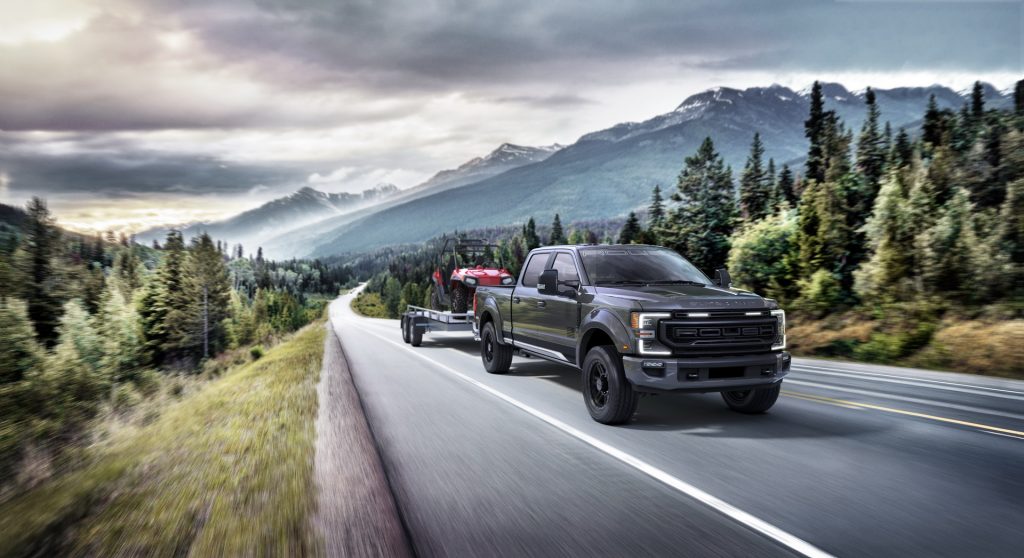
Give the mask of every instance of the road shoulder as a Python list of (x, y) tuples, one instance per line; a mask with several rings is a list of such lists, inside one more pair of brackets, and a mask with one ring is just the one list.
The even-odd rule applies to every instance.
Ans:
[(412, 552), (388, 483), (379, 454), (368, 425), (340, 342), (332, 327), (328, 326), (325, 340), (323, 365), (318, 390), (319, 405), (314, 473), (318, 505), (314, 525), (323, 543), (323, 548), (327, 556), (411, 556)]

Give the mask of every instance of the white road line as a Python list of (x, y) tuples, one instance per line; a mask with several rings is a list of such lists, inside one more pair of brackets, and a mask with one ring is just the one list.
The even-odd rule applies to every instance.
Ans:
[(984, 432), (989, 434), (1001, 436), (1015, 439), (1020, 440), (1024, 440), (1024, 437), (1003, 433), (984, 430), (979, 430), (980, 432)]
[(575, 438), (688, 496), (699, 501), (734, 520), (750, 528), (800, 554), (811, 557), (830, 557), (828, 553), (793, 535), (725, 502), (714, 496), (666, 472), (573, 427), (543, 412), (505, 394), (442, 363), (400, 343), (363, 328), (362, 332), (409, 351), (422, 359), (493, 396), (498, 398), (541, 420)]
[(783, 381), (788, 385), (799, 385), (822, 389), (851, 393), (873, 397), (945, 408), (1018, 420), (1024, 420), (1024, 415), (1017, 414), (943, 402), (896, 395), (872, 391), (794, 379), (788, 377)]
[(835, 372), (822, 369), (810, 368), (803, 365), (793, 365), (793, 369), (799, 372), (804, 372), (822, 375), (834, 376), (906, 385), (977, 395), (1013, 400), (1024, 401), (1024, 395), (1011, 395), (1004, 393), (995, 393), (972, 388), (954, 387), (950, 385), (937, 385), (933, 383), (923, 383), (919, 380), (903, 379), (896, 379), (890, 376), (880, 377), (876, 374), (863, 373), (870, 376), (866, 378), (857, 372)]
[(860, 376), (865, 376), (891, 378), (931, 384), (935, 384), (968, 388), (978, 390), (990, 391), (1024, 396), (1024, 391), (998, 388), (955, 382), (918, 378), (873, 372), (862, 371), (854, 369), (847, 369), (833, 368), (816, 365), (810, 365), (794, 362), (792, 367), (808, 369), (812, 371), (823, 371), (838, 372)]

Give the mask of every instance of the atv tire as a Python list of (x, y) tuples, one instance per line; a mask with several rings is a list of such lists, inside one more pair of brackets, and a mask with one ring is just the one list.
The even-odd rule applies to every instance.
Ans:
[(430, 306), (432, 310), (439, 311), (443, 311), (444, 308), (441, 297), (441, 293), (438, 291), (438, 287), (434, 285), (431, 290), (430, 302)]
[(460, 282), (455, 285), (452, 290), (452, 313), (464, 313), (468, 310), (470, 290), (465, 285)]

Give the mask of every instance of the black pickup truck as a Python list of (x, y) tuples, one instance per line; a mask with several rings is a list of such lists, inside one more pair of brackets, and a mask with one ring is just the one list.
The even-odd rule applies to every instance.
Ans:
[(777, 401), (783, 377), (789, 372), (791, 358), (785, 350), (785, 315), (775, 301), (731, 287), (727, 270), (718, 270), (714, 282), (676, 252), (660, 247), (640, 245), (547, 246), (530, 252), (516, 285), (479, 287), (475, 293), (474, 318), (485, 370), (497, 374), (509, 372), (514, 351), (582, 369), (585, 403), (594, 420), (607, 424), (623, 423), (634, 415), (640, 393), (693, 392), (720, 392), (729, 408), (742, 413), (763, 413)]

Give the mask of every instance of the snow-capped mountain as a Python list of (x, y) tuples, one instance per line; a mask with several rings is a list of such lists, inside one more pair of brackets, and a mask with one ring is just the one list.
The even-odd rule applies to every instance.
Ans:
[(487, 178), (517, 167), (542, 161), (546, 159), (565, 146), (557, 144), (537, 147), (516, 145), (509, 143), (504, 143), (485, 156), (473, 158), (454, 169), (442, 170), (425, 182), (409, 190), (411, 193), (429, 191), (434, 192), (467, 184)]

